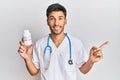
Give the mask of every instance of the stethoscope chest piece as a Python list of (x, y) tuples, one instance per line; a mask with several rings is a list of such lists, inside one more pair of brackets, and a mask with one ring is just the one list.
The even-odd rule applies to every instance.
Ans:
[(74, 61), (70, 60), (69, 59), (68, 64), (72, 65), (74, 63), (72, 62)]

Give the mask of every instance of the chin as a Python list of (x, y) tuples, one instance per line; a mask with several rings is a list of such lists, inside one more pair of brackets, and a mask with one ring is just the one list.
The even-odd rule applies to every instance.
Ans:
[(63, 33), (62, 32), (51, 32), (55, 35), (59, 35)]

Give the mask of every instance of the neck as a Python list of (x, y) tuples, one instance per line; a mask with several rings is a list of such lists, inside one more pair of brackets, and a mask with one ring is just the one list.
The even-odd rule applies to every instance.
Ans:
[(54, 43), (56, 46), (57, 47), (59, 47), (60, 43), (61, 44), (65, 37), (65, 34), (63, 33), (58, 35), (52, 34), (51, 33), (51, 38)]

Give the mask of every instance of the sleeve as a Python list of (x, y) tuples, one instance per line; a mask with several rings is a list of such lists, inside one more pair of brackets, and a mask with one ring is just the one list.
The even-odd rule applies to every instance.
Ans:
[(39, 48), (36, 44), (38, 43), (36, 43), (33, 49), (32, 58), (32, 60), (37, 69), (41, 68), (40, 67), (40, 62), (38, 54), (39, 54), (38, 49)]
[(78, 68), (79, 68), (88, 60), (88, 56), (84, 47), (82, 43), (80, 44), (79, 45), (77, 56), (78, 54), (77, 59), (76, 63)]

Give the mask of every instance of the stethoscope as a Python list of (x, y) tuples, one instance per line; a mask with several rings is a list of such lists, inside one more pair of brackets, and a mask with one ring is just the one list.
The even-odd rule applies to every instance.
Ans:
[[(67, 34), (66, 32), (65, 35), (67, 37), (69, 44), (69, 57), (68, 64), (72, 65), (73, 64), (72, 55), (71, 42), (71, 41), (68, 35)], [(52, 48), (49, 44), (50, 38), (50, 33), (47, 40), (47, 44), (44, 50), (44, 56), (48, 47), (50, 51), (50, 55), (52, 52)]]

